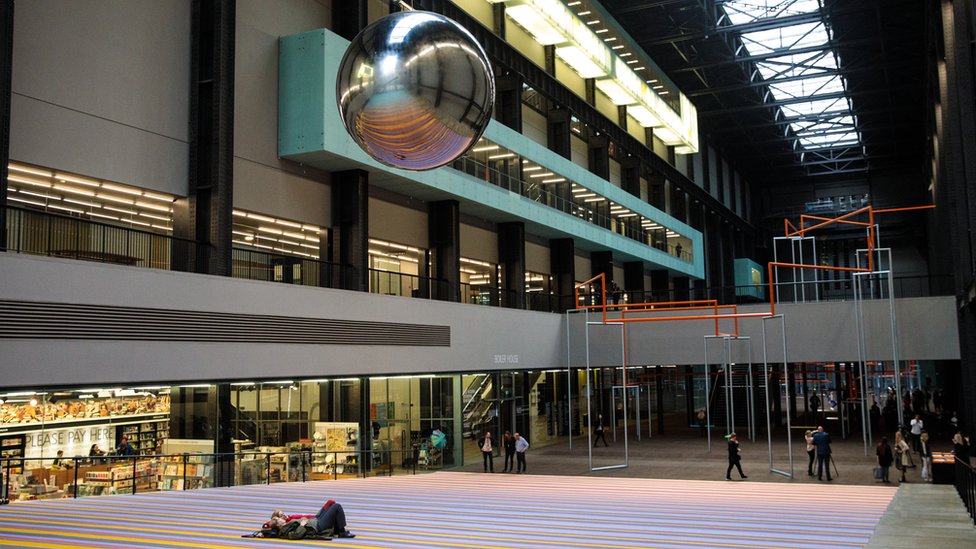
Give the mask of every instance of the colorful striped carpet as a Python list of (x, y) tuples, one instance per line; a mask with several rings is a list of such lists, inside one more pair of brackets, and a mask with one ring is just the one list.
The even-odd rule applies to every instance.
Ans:
[[(723, 482), (593, 477), (569, 477), (440, 472), (426, 475), (284, 484), (17, 503), (0, 507), (0, 547), (45, 548), (189, 548), (218, 549), (244, 547), (329, 546), (351, 548), (548, 548), (613, 549), (659, 547), (803, 547), (807, 548), (858, 547), (866, 544), (896, 491), (885, 487), (742, 482)], [(314, 513), (329, 497), (343, 503), (355, 539), (298, 542), (239, 538), (258, 527), (276, 507), (290, 513)]]

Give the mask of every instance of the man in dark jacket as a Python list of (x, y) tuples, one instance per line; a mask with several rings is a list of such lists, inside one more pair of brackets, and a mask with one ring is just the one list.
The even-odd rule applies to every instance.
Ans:
[(825, 432), (823, 427), (819, 426), (816, 433), (813, 436), (813, 443), (816, 448), (817, 453), (818, 469), (817, 467), (818, 480), (823, 480), (823, 470), (826, 464), (827, 474), (827, 480), (832, 482), (830, 467), (831, 447), (830, 449), (831, 440), (829, 434)]
[(733, 467), (737, 468), (741, 478), (744, 479), (748, 478), (743, 472), (740, 464), (741, 458), (739, 444), (736, 433), (732, 432), (728, 437), (728, 461), (729, 463), (727, 471), (726, 480), (731, 480), (731, 474)]

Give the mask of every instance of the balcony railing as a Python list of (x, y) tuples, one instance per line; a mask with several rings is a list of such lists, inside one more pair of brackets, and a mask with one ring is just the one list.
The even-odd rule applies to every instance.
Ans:
[(41, 499), (68, 498), (167, 491), (184, 491), (226, 486), (235, 486), (379, 476), (408, 475), (444, 467), (443, 451), (420, 446), (399, 450), (350, 450), (315, 452), (308, 450), (293, 452), (255, 452), (208, 454), (170, 454), (119, 456), (66, 457), (54, 468), (52, 458), (0, 458), (0, 504)]
[(7, 205), (7, 250), (13, 252), (161, 269), (189, 270), (196, 253), (196, 242), (167, 235), (49, 212), (44, 212)]
[(237, 278), (285, 283), (309, 286), (335, 288), (346, 288), (352, 278), (353, 270), (351, 266), (298, 256), (265, 252), (243, 248), (235, 247), (232, 253), (233, 262), (232, 277)]
[[(665, 230), (649, 232), (642, 228), (637, 218), (622, 218), (610, 216), (598, 209), (552, 192), (548, 189), (553, 185), (546, 185), (521, 177), (519, 167), (521, 161), (518, 156), (507, 163), (508, 169), (503, 170), (492, 166), (469, 155), (464, 155), (451, 165), (456, 169), (476, 178), (578, 218), (687, 261), (692, 261), (692, 253), (677, 246), (670, 245), (667, 241)], [(661, 233), (659, 238), (654, 238), (653, 233)]]

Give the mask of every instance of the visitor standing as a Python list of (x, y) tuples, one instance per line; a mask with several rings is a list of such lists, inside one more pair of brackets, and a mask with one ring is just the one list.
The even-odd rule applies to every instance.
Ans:
[(806, 450), (809, 458), (808, 463), (808, 476), (814, 476), (813, 470), (813, 466), (816, 454), (816, 448), (813, 442), (813, 431), (808, 429), (805, 433)]
[(484, 465), (484, 472), (489, 472), (493, 473), (493, 450), (491, 437), (491, 433), (486, 431), (480, 444), (480, 448), (482, 452)]
[(509, 430), (504, 432), (503, 439), (503, 446), (505, 454), (505, 467), (503, 472), (509, 472), (515, 470), (515, 465), (514, 461), (515, 459), (516, 443)]
[(919, 454), (922, 462), (921, 479), (928, 482), (932, 481), (931, 472), (932, 474), (932, 450), (929, 441), (929, 434), (923, 431), (920, 435), (920, 439)]
[(528, 441), (517, 432), (514, 434), (515, 444), (515, 449), (517, 460), (517, 475), (526, 472), (526, 452), (529, 447)]
[(812, 441), (816, 448), (817, 460), (818, 465), (817, 470), (818, 480), (823, 480), (823, 470), (826, 465), (827, 481), (832, 481), (830, 469), (831, 451), (831, 439), (829, 435), (822, 426), (818, 426), (817, 432), (813, 436)]
[(906, 473), (907, 469), (911, 462), (910, 452), (910, 448), (907, 442), (905, 441), (901, 431), (896, 431), (894, 447), (895, 463), (896, 468), (901, 472), (901, 477), (899, 481), (903, 483), (907, 482)]
[(876, 453), (878, 461), (878, 464), (882, 471), (882, 477), (881, 479), (883, 483), (890, 483), (889, 476), (889, 471), (894, 459), (891, 447), (886, 437), (882, 437), (881, 441), (876, 448)]
[(910, 422), (910, 427), (912, 438), (912, 449), (918, 454), (920, 447), (920, 437), (924, 426), (923, 421), (920, 416), (916, 414)]

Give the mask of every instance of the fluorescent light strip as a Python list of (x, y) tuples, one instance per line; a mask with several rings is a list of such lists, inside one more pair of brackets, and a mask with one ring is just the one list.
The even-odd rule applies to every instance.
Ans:
[(523, 168), (523, 172), (528, 172), (541, 170), (544, 169), (540, 166), (534, 166), (527, 168)]
[(51, 177), (52, 173), (40, 170), (25, 167), (13, 164), (8, 164), (8, 169), (19, 172), (24, 173), (46, 177)]
[(543, 173), (530, 175), (530, 178), (551, 177), (550, 176), (556, 175), (552, 172), (545, 172)]
[(606, 198), (604, 197), (597, 197), (593, 198), (587, 198), (583, 201), (588, 203), (591, 202), (601, 202), (606, 200)]
[(506, 153), (494, 155), (489, 156), (488, 159), (491, 160), (495, 160), (514, 157), (515, 153)]
[(498, 145), (493, 145), (489, 146), (477, 147), (470, 150), (473, 152), (483, 152), (487, 151), (496, 150), (500, 148), (500, 146)]
[(565, 178), (561, 177), (557, 178), (542, 180), (542, 183), (552, 183), (565, 182), (566, 180)]

